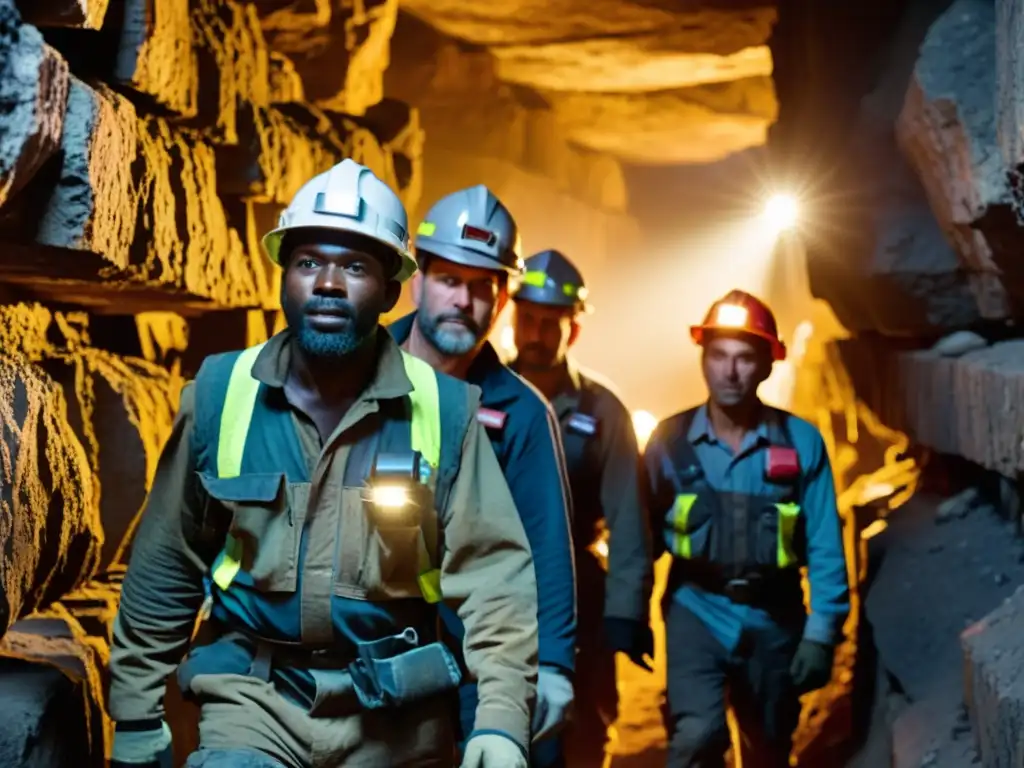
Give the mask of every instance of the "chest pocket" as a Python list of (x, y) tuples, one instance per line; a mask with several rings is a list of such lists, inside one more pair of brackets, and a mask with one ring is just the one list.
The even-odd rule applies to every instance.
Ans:
[(230, 519), (224, 548), (212, 566), (211, 579), (224, 591), (234, 582), (266, 592), (295, 592), (299, 538), (309, 483), (288, 483), (284, 473), (250, 473), (221, 478), (201, 473), (199, 478), (208, 498), (207, 503), (221, 506)]
[(414, 501), (421, 516), (421, 523), (412, 523), (403, 515), (390, 518), (385, 511), (376, 511), (370, 502), (368, 486), (345, 486), (341, 493), (342, 513), (340, 517), (339, 542), (334, 570), (335, 574), (334, 593), (343, 596), (370, 600), (424, 598), (431, 602), (429, 590), (424, 588), (423, 579), (425, 548), (424, 531), (436, 523), (428, 488), (424, 487), (422, 496)]

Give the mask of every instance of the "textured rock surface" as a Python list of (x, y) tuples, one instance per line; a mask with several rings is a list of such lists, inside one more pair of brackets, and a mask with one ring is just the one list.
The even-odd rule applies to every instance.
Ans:
[(891, 352), (866, 340), (850, 340), (838, 343), (859, 395), (888, 426), (905, 431), (917, 442), (938, 452), (957, 455), (1011, 478), (1024, 469), (1024, 447), (1020, 426), (1024, 421), (1024, 340), (1002, 341), (955, 358), (948, 358), (935, 351)]
[(54, 768), (73, 765), (85, 768), (103, 768), (110, 735), (109, 721), (105, 718), (101, 669), (106, 663), (108, 651), (103, 640), (90, 638), (76, 619), (63, 607), (57, 606), (51, 611), (20, 621), (0, 641), (0, 685), (4, 694), (5, 716), (0, 723), (0, 758), (4, 764), (29, 768)]
[[(10, 621), (57, 598), (91, 576), (96, 567), (103, 538), (96, 491), (85, 451), (66, 421), (66, 401), (62, 391), (39, 368), (18, 357), (0, 359), (0, 418), (2, 422), (4, 462), (0, 483), (0, 579), (0, 629), (7, 627)], [(13, 329), (4, 329), (4, 335), (9, 336)]]
[(193, 48), (188, 0), (124, 0), (120, 42), (117, 58), (115, 76), (119, 83), (131, 89), (157, 106), (184, 117), (191, 117), (196, 114), (198, 97), (197, 58)]
[(967, 270), (986, 277), (990, 295), (985, 301), (985, 314), (989, 317), (1008, 316), (1004, 293), (1014, 294), (1021, 269), (1015, 266), (1020, 235), (1013, 231), (1010, 194), (1005, 165), (997, 144), (995, 103), (996, 71), (996, 22), (993, 4), (984, 0), (958, 0), (933, 25), (924, 41), (897, 125), (897, 136), (901, 147), (922, 180), (933, 211)]
[[(530, 89), (552, 111), (569, 139), (581, 147), (633, 162), (664, 164), (711, 161), (764, 142), (768, 125), (775, 119), (776, 101), (770, 80), (771, 58), (766, 43), (776, 15), (770, 3), (703, 3), (698, 10), (667, 2), (631, 3), (609, 0), (584, 4), (571, 0), (543, 3), (528, 0), (506, 3), (409, 1), (401, 7), (448, 37), (483, 48), (496, 63), (494, 72), (499, 82)], [(408, 55), (395, 46), (393, 56)]]
[(1024, 209), (1024, 176), (1020, 175), (1024, 167), (1024, 6), (1015, 0), (996, 0), (996, 40), (997, 96), (996, 105), (998, 138), (1003, 160), (1010, 172), (1018, 213)]
[(384, 97), (383, 76), (388, 66), (391, 41), (398, 11), (399, 0), (376, 0), (372, 2), (337, 0), (295, 3), (290, 0), (255, 0), (266, 38), (274, 49), (289, 56), (303, 80), (307, 97), (320, 107), (359, 116)]
[(89, 29), (98, 29), (102, 26), (110, 0), (20, 0), (20, 8), (25, 21), (37, 26), (78, 27)]
[(101, 255), (121, 269), (128, 267), (130, 246), (135, 233), (134, 183), (132, 176), (132, 166), (136, 158), (139, 128), (135, 110), (127, 100), (107, 89), (94, 90), (73, 77), (68, 100), (66, 125), (61, 141), (62, 159), (60, 177), (39, 223), (38, 241), (43, 244), (93, 252)]
[(966, 669), (967, 702), (972, 722), (978, 741), (982, 763), (985, 768), (1014, 768), (1024, 762), (1024, 645), (1020, 642), (1024, 634), (1024, 586), (993, 612), (964, 632), (963, 641)]
[(30, 180), (43, 163), (57, 151), (60, 143), (68, 92), (68, 70), (63, 58), (43, 42), (42, 35), (33, 27), (21, 24), (11, 0), (0, 0), (0, 51), (5, 52), (0, 58), (0, 129), (0, 206), (4, 203)]

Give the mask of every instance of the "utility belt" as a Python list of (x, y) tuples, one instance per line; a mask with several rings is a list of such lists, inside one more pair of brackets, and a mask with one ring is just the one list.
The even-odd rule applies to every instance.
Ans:
[(193, 649), (178, 670), (179, 686), (188, 695), (192, 679), (203, 674), (242, 674), (272, 683), (285, 695), (317, 717), (339, 717), (353, 715), (360, 711), (398, 708), (456, 689), (462, 677), (457, 661), (445, 645), (439, 641), (420, 645), (418, 632), (410, 627), (398, 634), (367, 642), (356, 642), (354, 654), (339, 653), (336, 647), (310, 648), (299, 643), (271, 640), (220, 626), (211, 626), (212, 642)]
[(792, 612), (796, 617), (804, 614), (801, 574), (798, 569), (758, 568), (727, 568), (705, 561), (687, 561), (678, 559), (673, 562), (669, 578), (669, 588), (666, 592), (667, 596), (673, 594), (681, 586), (693, 586), (707, 593), (725, 596), (733, 603), (762, 609), (772, 613)]

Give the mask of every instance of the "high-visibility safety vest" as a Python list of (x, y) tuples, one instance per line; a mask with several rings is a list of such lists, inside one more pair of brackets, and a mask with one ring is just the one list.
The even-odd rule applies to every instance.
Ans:
[[(200, 472), (214, 475), (219, 479), (238, 478), (247, 472), (257, 474), (266, 467), (292, 466), (291, 476), (302, 476), (307, 472), (288, 409), (268, 403), (268, 389), (252, 376), (252, 368), (263, 344), (209, 360), (211, 371), (201, 371), (196, 380), (196, 426), (193, 443)], [(408, 422), (405, 426), (409, 450), (418, 451), (429, 466), (428, 475), (420, 479), (433, 486), (436, 508), (443, 509), (458, 467), (462, 437), (468, 417), (464, 394), (455, 388), (461, 384), (439, 375), (426, 363), (403, 352), (401, 358), (414, 390), (408, 395)], [(426, 531), (420, 536), (418, 581), (423, 600), (437, 604), (442, 598), (437, 544), (440, 532)], [(240, 577), (245, 554), (241, 540), (227, 533), (223, 547), (211, 566), (210, 579), (218, 589), (225, 591)], [(217, 401), (217, 389), (224, 391), (216, 417), (207, 396)], [(213, 420), (217, 422), (215, 433), (205, 432), (201, 427)], [(203, 379), (224, 379), (220, 387)], [(372, 457), (368, 457), (364, 469), (372, 465)], [(251, 435), (259, 434), (259, 439), (249, 440)], [(352, 474), (346, 471), (346, 485)]]
[[(681, 560), (714, 563), (728, 579), (753, 570), (768, 571), (794, 569), (803, 564), (806, 556), (805, 532), (798, 499), (799, 468), (765, 484), (770, 490), (762, 496), (715, 489), (708, 482), (688, 436), (696, 408), (681, 415), (670, 444), (666, 445), (672, 465), (669, 475), (676, 492), (674, 501), (664, 514), (663, 536), (667, 550)], [(769, 426), (770, 449), (780, 448), (792, 453), (793, 447), (783, 418)]]

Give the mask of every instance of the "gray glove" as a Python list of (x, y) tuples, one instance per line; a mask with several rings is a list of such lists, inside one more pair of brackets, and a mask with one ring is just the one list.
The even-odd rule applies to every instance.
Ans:
[(492, 733), (485, 733), (469, 738), (460, 768), (528, 768), (527, 759), (522, 749), (511, 739), (501, 735)]
[(170, 767), (172, 762), (171, 747), (171, 732), (166, 722), (161, 722), (161, 728), (146, 730), (115, 730), (111, 756), (111, 764), (112, 768), (133, 766), (137, 768), (159, 768)]
[(572, 683), (563, 673), (552, 667), (540, 667), (538, 676), (536, 708), (534, 714), (532, 728), (533, 732), (532, 741), (536, 742), (554, 735), (566, 725), (574, 699), (574, 693)]

